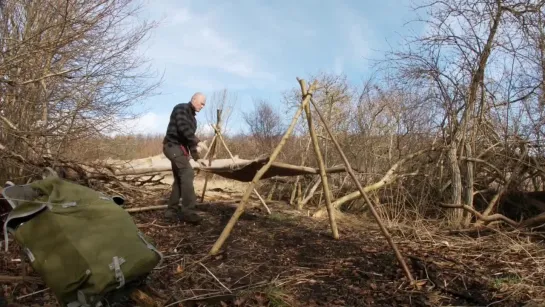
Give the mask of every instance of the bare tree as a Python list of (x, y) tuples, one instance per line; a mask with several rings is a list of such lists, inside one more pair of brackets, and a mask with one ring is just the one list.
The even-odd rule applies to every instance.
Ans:
[[(527, 151), (519, 149), (519, 142), (513, 143), (513, 137), (520, 138), (524, 121), (520, 106), (525, 108), (543, 82), (541, 67), (532, 54), (539, 54), (539, 31), (525, 31), (534, 35), (534, 43), (519, 34), (530, 26), (525, 20), (540, 20), (544, 2), (525, 2), (501, 0), (469, 2), (456, 0), (444, 1), (431, 1), (418, 8), (426, 10), (429, 17), (425, 22), (426, 34), (407, 42), (405, 51), (393, 52), (387, 63), (396, 71), (398, 80), (419, 89), (421, 95), (429, 97), (428, 102), (440, 110), (441, 136), (447, 149), (441, 159), (441, 165), (449, 170), (449, 176), (438, 180), (440, 193), (450, 189), (450, 199), (445, 200), (451, 207), (460, 209), (451, 210), (450, 218), (454, 225), (467, 225), (472, 217), (462, 206), (473, 208), (473, 199), (476, 192), (491, 187), (482, 174), (501, 173), (491, 176), (498, 179), (501, 186), (485, 212), (485, 216), (492, 212), (498, 198), (513, 182), (505, 177), (506, 173), (516, 174), (521, 170), (520, 163)], [(488, 155), (499, 144), (503, 144), (502, 152), (493, 151), (505, 158), (494, 170), (490, 170), (490, 165), (482, 164), (482, 157)], [(505, 156), (512, 157), (520, 162), (506, 161)]]
[[(0, 141), (0, 168), (6, 177), (24, 177), (33, 170), (29, 166), (67, 156), (77, 157), (70, 145), (72, 141), (100, 135), (113, 127), (115, 122), (131, 116), (130, 107), (153, 92), (159, 83), (150, 79), (152, 75), (144, 59), (137, 56), (138, 48), (154, 25), (145, 21), (140, 21), (137, 16), (140, 7), (136, 1), (126, 0), (83, 2), (56, 0), (41, 2), (26, 0), (7, 0), (2, 2), (0, 13), (0, 76), (0, 89), (2, 93)], [(15, 161), (28, 163), (14, 165)]]
[(227, 88), (219, 91), (215, 91), (207, 101), (206, 112), (206, 118), (209, 123), (216, 123), (216, 112), (218, 109), (222, 110), (222, 114), (221, 118), (222, 124), (222, 133), (228, 136), (229, 130), (228, 124), (234, 109), (236, 106), (238, 98), (237, 93), (229, 92)]
[(249, 128), (251, 134), (261, 147), (260, 150), (261, 153), (269, 153), (276, 145), (282, 136), (285, 130), (280, 113), (272, 107), (271, 103), (262, 99), (254, 99), (254, 105), (255, 107), (253, 111), (247, 113), (243, 113), (243, 117)]

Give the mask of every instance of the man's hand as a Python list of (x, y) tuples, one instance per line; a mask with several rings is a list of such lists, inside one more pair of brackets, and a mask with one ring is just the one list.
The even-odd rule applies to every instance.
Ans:
[(197, 150), (199, 153), (203, 153), (203, 152), (205, 153), (209, 151), (209, 149), (206, 143), (206, 141), (202, 141), (197, 144)]

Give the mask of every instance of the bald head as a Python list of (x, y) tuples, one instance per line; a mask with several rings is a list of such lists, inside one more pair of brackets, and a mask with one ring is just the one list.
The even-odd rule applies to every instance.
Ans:
[(205, 106), (206, 100), (206, 96), (200, 92), (198, 92), (194, 94), (191, 99), (191, 103), (196, 112), (198, 112)]

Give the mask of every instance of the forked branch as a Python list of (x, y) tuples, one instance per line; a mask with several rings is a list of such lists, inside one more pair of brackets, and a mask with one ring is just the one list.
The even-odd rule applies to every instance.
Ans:
[(445, 208), (462, 209), (472, 214), (480, 220), (486, 223), (488, 223), (496, 221), (502, 221), (518, 229), (519, 225), (520, 224), (508, 218), (501, 214), (494, 214), (486, 216), (480, 213), (472, 207), (465, 205), (444, 204), (440, 204), (440, 206)]

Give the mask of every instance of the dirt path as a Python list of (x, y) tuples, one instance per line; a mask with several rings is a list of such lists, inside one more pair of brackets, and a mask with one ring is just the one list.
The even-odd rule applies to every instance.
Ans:
[[(166, 256), (164, 264), (152, 273), (149, 283), (164, 306), (447, 306), (486, 306), (495, 302), (497, 306), (519, 306), (533, 297), (544, 296), (542, 267), (543, 251), (534, 244), (495, 235), (477, 239), (440, 235), (431, 228), (399, 228), (393, 233), (415, 276), (420, 279), (421, 289), (417, 291), (409, 288), (395, 258), (372, 221), (346, 217), (339, 223), (341, 240), (336, 241), (330, 238), (327, 224), (302, 215), (283, 203), (270, 203), (273, 215), (267, 215), (258, 203), (243, 215), (220, 255), (200, 261), (208, 252), (232, 214), (234, 207), (224, 203), (214, 204), (214, 200), (236, 199), (243, 191), (244, 184), (214, 179), (209, 186), (213, 191), (207, 192), (207, 200), (213, 202), (198, 207), (205, 220), (201, 225), (169, 224), (163, 218), (161, 210), (133, 214), (139, 228), (156, 241), (156, 245)], [(9, 255), (2, 254), (0, 274), (20, 275), (18, 247), (12, 243)], [(2, 285), (4, 296), (14, 298), (42, 290), (44, 286), (25, 284)], [(23, 306), (55, 306), (50, 294), (46, 291), (18, 300)], [(150, 192), (150, 198), (127, 206), (146, 206), (165, 195)], [(115, 306), (133, 306), (129, 302)]]

